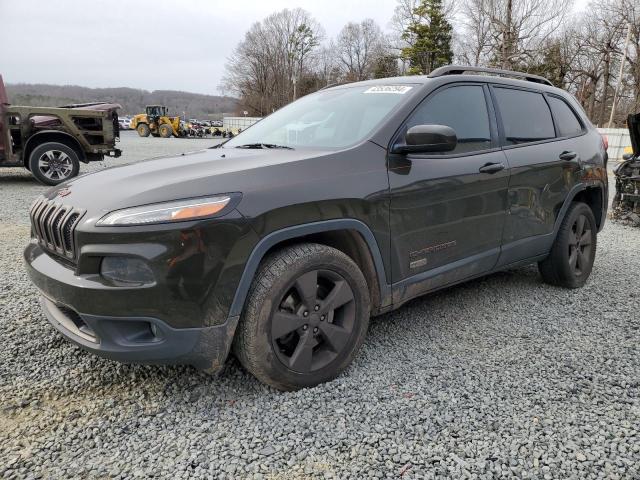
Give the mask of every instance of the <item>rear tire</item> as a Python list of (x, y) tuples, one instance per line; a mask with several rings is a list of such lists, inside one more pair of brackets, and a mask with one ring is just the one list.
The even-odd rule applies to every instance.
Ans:
[(573, 202), (564, 218), (550, 253), (547, 258), (538, 263), (538, 267), (544, 281), (550, 284), (567, 288), (578, 288), (583, 286), (590, 275), (594, 263), (597, 243), (597, 225), (592, 211), (589, 206), (581, 202)]
[(159, 133), (162, 138), (168, 138), (172, 136), (173, 132), (173, 130), (171, 126), (167, 124), (162, 124), (159, 128)]
[(52, 186), (57, 185), (65, 181), (78, 175), (79, 171), (79, 158), (77, 153), (71, 148), (64, 144), (56, 142), (47, 142), (36, 147), (31, 153), (29, 157), (29, 169), (37, 180), (41, 183)]
[(324, 245), (308, 243), (285, 248), (272, 254), (263, 261), (253, 281), (234, 340), (233, 351), (243, 366), (259, 380), (281, 390), (294, 390), (317, 385), (335, 378), (350, 364), (364, 340), (367, 332), (370, 311), (369, 294), (365, 278), (353, 260), (340, 251)]
[(140, 137), (148, 137), (150, 134), (150, 129), (148, 124), (144, 123), (139, 123), (136, 129)]

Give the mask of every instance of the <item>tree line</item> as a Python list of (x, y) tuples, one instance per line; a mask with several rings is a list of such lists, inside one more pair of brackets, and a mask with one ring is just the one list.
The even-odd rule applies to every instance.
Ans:
[(143, 113), (146, 105), (167, 105), (172, 115), (182, 115), (185, 111), (188, 117), (203, 118), (221, 118), (222, 113), (230, 113), (237, 112), (238, 103), (236, 98), (221, 96), (216, 96), (169, 90), (161, 90), (151, 91), (129, 88), (91, 88), (69, 85), (64, 86), (43, 84), (8, 84), (6, 88), (10, 102), (15, 105), (28, 105), (40, 107), (53, 107), (77, 103), (85, 103), (101, 101), (121, 104), (122, 108), (119, 115)]
[(627, 113), (640, 111), (640, 0), (603, 0), (591, 3), (583, 12), (573, 13), (573, 0), (398, 0), (394, 15), (386, 29), (368, 18), (347, 23), (335, 38), (327, 38), (323, 27), (305, 10), (298, 8), (279, 11), (252, 25), (229, 58), (221, 87), (239, 97), (242, 108), (257, 116), (268, 114), (298, 97), (332, 84), (401, 75), (429, 74), (433, 69), (451, 63), (517, 70), (546, 76), (556, 85), (574, 94), (594, 123), (604, 127), (608, 122), (615, 96), (616, 110), (614, 124), (623, 125)]

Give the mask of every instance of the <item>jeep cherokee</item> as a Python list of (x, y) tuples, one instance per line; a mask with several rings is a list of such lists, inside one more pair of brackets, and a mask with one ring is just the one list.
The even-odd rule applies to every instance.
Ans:
[(178, 157), (164, 157), (90, 174), (51, 189), (31, 207), (32, 238), (24, 254), (30, 276), (41, 292), (41, 306), (52, 325), (71, 341), (92, 352), (118, 361), (190, 364), (208, 371), (219, 371), (231, 349), (248, 371), (267, 384), (287, 390), (311, 386), (334, 378), (349, 365), (364, 340), (370, 316), (389, 311), (418, 296), (503, 269), (537, 262), (544, 282), (572, 289), (583, 285), (591, 272), (596, 250), (596, 235), (605, 222), (608, 194), (605, 143), (574, 98), (541, 77), (507, 71), (451, 66), (438, 69), (429, 75), (374, 80), (326, 88), (289, 104), (220, 146)]

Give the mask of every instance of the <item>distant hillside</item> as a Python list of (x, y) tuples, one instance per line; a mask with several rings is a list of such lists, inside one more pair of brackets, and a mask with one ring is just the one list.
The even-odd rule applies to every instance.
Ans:
[(187, 112), (188, 117), (214, 117), (222, 113), (235, 113), (238, 107), (237, 99), (230, 97), (198, 94), (179, 91), (157, 90), (152, 92), (130, 88), (90, 88), (78, 86), (63, 86), (44, 84), (8, 84), (6, 87), (10, 102), (15, 105), (50, 106), (59, 106), (72, 103), (86, 103), (96, 101), (103, 101), (121, 104), (123, 108), (119, 114), (135, 114), (144, 111), (145, 106), (154, 104), (165, 105), (169, 107), (171, 114), (177, 114), (182, 115), (183, 110)]

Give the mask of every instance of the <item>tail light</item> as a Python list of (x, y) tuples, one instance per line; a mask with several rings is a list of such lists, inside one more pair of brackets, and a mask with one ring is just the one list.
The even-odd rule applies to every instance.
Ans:
[(601, 134), (602, 142), (603, 147), (605, 151), (607, 151), (609, 146), (608, 136), (604, 134)]

